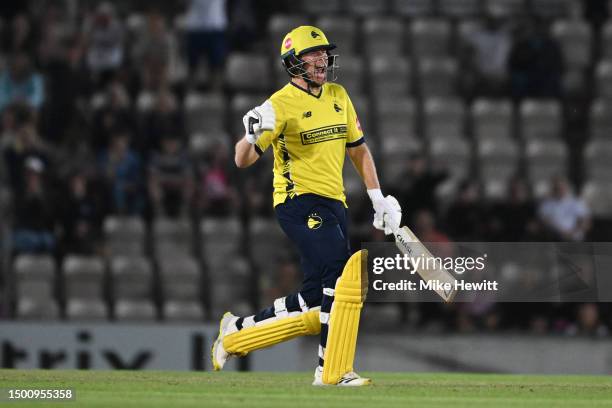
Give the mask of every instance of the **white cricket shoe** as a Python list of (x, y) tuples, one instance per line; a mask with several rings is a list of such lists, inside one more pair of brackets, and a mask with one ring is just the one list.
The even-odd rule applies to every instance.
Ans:
[(235, 323), (240, 318), (234, 315), (230, 312), (226, 312), (223, 316), (220, 322), (219, 334), (212, 347), (211, 353), (213, 368), (216, 372), (222, 370), (227, 360), (231, 357), (230, 353), (226, 352), (223, 346), (223, 340), (225, 336), (238, 331)]
[[(349, 372), (343, 375), (336, 385), (337, 386), (364, 386), (371, 385), (372, 383), (371, 379), (361, 377), (354, 372)], [(315, 370), (314, 377), (313, 386), (326, 386), (332, 384), (325, 384), (322, 379), (323, 373), (322, 367), (318, 366)]]

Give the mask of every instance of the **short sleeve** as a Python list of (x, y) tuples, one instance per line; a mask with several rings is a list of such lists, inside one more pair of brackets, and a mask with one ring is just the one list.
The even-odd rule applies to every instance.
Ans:
[(286, 120), (284, 116), (284, 112), (276, 101), (271, 99), (271, 102), (274, 108), (275, 114), (275, 126), (274, 130), (270, 131), (266, 131), (262, 133), (255, 144), (255, 149), (259, 155), (262, 155), (273, 141), (282, 133)]
[(365, 141), (362, 129), (356, 112), (352, 102), (347, 94), (347, 140), (346, 147), (355, 147), (361, 144)]

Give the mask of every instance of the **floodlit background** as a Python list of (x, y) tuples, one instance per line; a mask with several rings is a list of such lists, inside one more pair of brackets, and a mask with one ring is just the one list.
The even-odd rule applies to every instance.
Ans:
[[(338, 82), (348, 89), (377, 162), (384, 193), (396, 195), (404, 210), (404, 220), (423, 241), (609, 241), (612, 237), (612, 25), (606, 0), (304, 0), (300, 1), (198, 0), (156, 1), (4, 1), (0, 7), (1, 225), (0, 318), (38, 325), (42, 321), (215, 323), (226, 310), (248, 315), (300, 286), (300, 260), (274, 220), (271, 201), (271, 156), (269, 152), (252, 168), (238, 171), (233, 164), (233, 143), (243, 135), (242, 115), (288, 81), (279, 60), (279, 48), (284, 35), (297, 25), (312, 24), (322, 28), (339, 53)], [(363, 322), (364, 332), (433, 336), (435, 342), (441, 333), (479, 335), (520, 335), (529, 350), (533, 336), (576, 337), (607, 337), (612, 321), (610, 305), (593, 303), (547, 304), (452, 305), (410, 304), (367, 304)], [(372, 209), (362, 184), (349, 162), (344, 166), (354, 249), (362, 242), (386, 239), (371, 227)]]

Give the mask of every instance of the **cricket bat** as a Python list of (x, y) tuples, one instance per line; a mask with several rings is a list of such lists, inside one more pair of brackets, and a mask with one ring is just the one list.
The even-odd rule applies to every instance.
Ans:
[[(407, 226), (405, 226), (393, 231), (395, 237), (396, 245), (403, 254), (416, 258), (422, 255), (426, 258), (432, 258), (433, 256), (430, 252)], [(440, 288), (434, 288), (435, 292), (446, 302), (451, 302), (456, 294), (455, 284), (456, 278), (444, 268), (439, 268), (431, 269), (420, 267), (415, 269), (423, 280), (427, 281), (436, 280), (442, 283), (451, 283), (451, 289), (447, 290)]]

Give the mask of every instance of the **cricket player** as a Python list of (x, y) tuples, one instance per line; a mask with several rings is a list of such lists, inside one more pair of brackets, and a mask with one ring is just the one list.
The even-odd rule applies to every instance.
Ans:
[(368, 148), (354, 107), (346, 91), (341, 85), (327, 80), (329, 75), (334, 80), (338, 57), (330, 52), (335, 48), (320, 29), (312, 26), (299, 26), (286, 35), (281, 45), (281, 59), (291, 81), (262, 104), (247, 112), (243, 119), (246, 135), (235, 145), (235, 163), (241, 168), (251, 166), (270, 146), (274, 156), (273, 203), (277, 219), (284, 232), (299, 249), (304, 277), (301, 289), (296, 293), (275, 300), (273, 305), (252, 316), (239, 317), (227, 312), (221, 320), (219, 336), (212, 349), (213, 368), (219, 371), (230, 356), (242, 356), (251, 351), (304, 335), (320, 334), (320, 344), (313, 385), (361, 386), (370, 384), (371, 380), (358, 376), (352, 368), (360, 312), (367, 288), (367, 271), (364, 277), (365, 250), (351, 255), (347, 225), (347, 207), (344, 192), (342, 172), (346, 151), (363, 180), (374, 209), (374, 226), (388, 234), (401, 223), (401, 209), (394, 197), (382, 195), (372, 155)]

